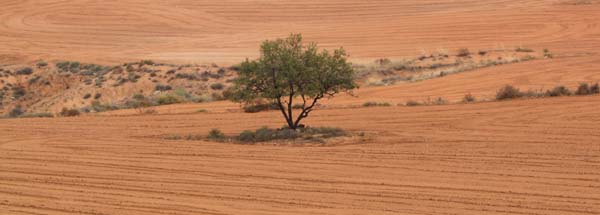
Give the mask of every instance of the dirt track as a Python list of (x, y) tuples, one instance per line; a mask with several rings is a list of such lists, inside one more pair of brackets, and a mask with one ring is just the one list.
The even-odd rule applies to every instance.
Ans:
[[(317, 111), (307, 120), (310, 125), (334, 126), (366, 134), (373, 139), (360, 144), (345, 142), (324, 146), (245, 146), (204, 142), (166, 141), (156, 136), (171, 134), (205, 134), (212, 128), (219, 128), (230, 134), (263, 126), (280, 127), (282, 122), (277, 112), (250, 114), (229, 111), (237, 106), (226, 102), (159, 107), (159, 116), (93, 116), (47, 119), (0, 119), (0, 214), (422, 214), (600, 214), (600, 96), (576, 97), (420, 107), (350, 108), (368, 101), (401, 103), (407, 100), (441, 96), (456, 102), (468, 91), (480, 98), (490, 98), (501, 85), (510, 84), (526, 89), (548, 88), (561, 84), (573, 87), (581, 81), (600, 81), (598, 50), (600, 4), (596, 1), (576, 6), (577, 1), (480, 1), (472, 0), (382, 1), (370, 4), (363, 1), (294, 1), (275, 3), (236, 0), (213, 3), (194, 1), (44, 1), (4, 1), (0, 11), (0, 61), (68, 59), (114, 63), (145, 58), (177, 62), (192, 61), (230, 63), (256, 54), (258, 43), (266, 38), (285, 36), (291, 31), (302, 32), (307, 38), (329, 47), (345, 46), (356, 61), (379, 57), (403, 57), (445, 49), (451, 52), (460, 47), (473, 49), (510, 48), (520, 45), (537, 49), (548, 48), (557, 54), (557, 58), (489, 68), (411, 84), (359, 89), (358, 98), (342, 96), (326, 103), (327, 107)], [(210, 113), (193, 113), (201, 108), (207, 109)]]

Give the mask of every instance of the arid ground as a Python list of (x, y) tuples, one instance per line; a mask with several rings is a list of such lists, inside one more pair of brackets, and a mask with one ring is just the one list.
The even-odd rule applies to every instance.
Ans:
[(579, 96), (425, 106), (360, 107), (366, 101), (401, 103), (414, 99), (443, 97), (456, 102), (468, 92), (483, 100), (492, 99), (499, 88), (508, 83), (523, 89), (548, 89), (559, 84), (574, 88), (581, 82), (600, 82), (600, 0), (492, 0), (324, 1), (258, 1), (228, 0), (211, 2), (186, 0), (168, 1), (85, 1), (63, 0), (16, 1), (4, 0), (0, 9), (0, 64), (33, 62), (39, 59), (116, 63), (145, 59), (177, 63), (207, 63), (232, 64), (257, 55), (261, 40), (285, 36), (291, 32), (302, 32), (308, 41), (317, 41), (326, 48), (346, 47), (353, 62), (369, 62), (382, 57), (394, 59), (442, 51), (455, 52), (458, 48), (481, 49), (511, 49), (521, 46), (538, 50), (549, 49), (555, 56), (520, 63), (490, 67), (412, 83), (361, 88), (352, 96), (340, 96), (327, 101), (306, 120), (309, 125), (339, 127), (360, 135), (337, 139), (323, 145), (266, 144), (244, 145), (203, 141), (165, 140), (164, 135), (207, 134), (210, 129), (218, 128), (230, 135), (264, 126), (279, 127), (284, 123), (278, 112), (244, 113), (237, 104), (225, 101), (196, 104), (180, 104), (157, 107), (154, 115), (137, 115), (135, 110), (122, 110), (69, 118), (0, 119), (0, 214), (395, 214), (557, 214), (600, 214), (600, 95)]

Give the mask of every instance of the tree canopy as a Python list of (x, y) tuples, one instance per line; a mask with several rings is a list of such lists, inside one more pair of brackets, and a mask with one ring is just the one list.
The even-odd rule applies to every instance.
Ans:
[[(284, 117), (290, 129), (296, 129), (301, 125), (300, 121), (308, 116), (314, 109), (319, 100), (327, 97), (331, 97), (341, 92), (349, 92), (358, 86), (354, 81), (354, 71), (351, 64), (346, 61), (347, 54), (342, 47), (331, 52), (324, 50), (318, 50), (316, 43), (303, 44), (301, 34), (291, 34), (288, 38), (264, 41), (260, 47), (261, 56), (255, 60), (246, 60), (241, 63), (239, 74), (235, 81), (229, 98), (236, 102), (252, 102), (258, 99), (265, 99), (276, 103)], [(295, 108), (298, 108), (299, 113), (293, 114)]]

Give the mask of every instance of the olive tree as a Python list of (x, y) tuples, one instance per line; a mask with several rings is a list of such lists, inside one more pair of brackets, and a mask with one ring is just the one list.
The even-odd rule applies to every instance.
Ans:
[[(345, 52), (342, 48), (329, 52), (325, 50), (318, 50), (316, 43), (303, 44), (301, 34), (291, 34), (288, 38), (264, 41), (260, 47), (261, 56), (255, 60), (246, 60), (242, 62), (230, 94), (229, 99), (236, 102), (251, 102), (261, 98), (274, 102), (279, 108), (284, 117), (289, 128), (296, 129), (301, 125), (300, 121), (308, 116), (314, 109), (316, 105), (321, 99), (331, 97), (341, 92), (349, 93), (358, 86), (354, 81), (354, 71), (351, 64), (347, 62)], [(299, 108), (297, 114), (293, 113), (295, 108)]]

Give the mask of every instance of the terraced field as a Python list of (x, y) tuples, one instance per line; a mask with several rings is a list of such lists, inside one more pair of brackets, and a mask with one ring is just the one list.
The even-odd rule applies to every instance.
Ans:
[(327, 144), (294, 145), (282, 144), (240, 145), (202, 141), (174, 141), (161, 138), (166, 135), (206, 134), (213, 127), (232, 135), (262, 126), (279, 127), (283, 124), (278, 112), (242, 113), (237, 104), (226, 102), (158, 106), (156, 115), (136, 115), (134, 109), (70, 118), (31, 119), (0, 119), (0, 214), (389, 214), (600, 214), (600, 96), (584, 96), (411, 107), (400, 106), (365, 108), (359, 106), (366, 101), (397, 103), (441, 97), (456, 103), (468, 92), (482, 99), (491, 99), (499, 87), (509, 83), (524, 89), (546, 89), (560, 84), (574, 88), (579, 82), (600, 82), (599, 56), (600, 40), (600, 3), (594, 0), (456, 1), (431, 0), (417, 1), (257, 1), (227, 0), (215, 2), (183, 0), (169, 1), (92, 1), (54, 0), (20, 1), (5, 0), (0, 8), (0, 64), (64, 59), (104, 63), (119, 63), (131, 60), (150, 59), (179, 63), (200, 62), (227, 64), (257, 55), (257, 47), (263, 39), (285, 36), (291, 31), (303, 33), (308, 41), (317, 41), (327, 47), (345, 46), (354, 62), (369, 62), (380, 57), (399, 58), (442, 51), (455, 52), (457, 48), (482, 49), (512, 49), (517, 46), (552, 50), (556, 57), (481, 69), (414, 83), (377, 87), (364, 87), (357, 91), (357, 97), (341, 96), (328, 101), (307, 120), (308, 125), (338, 127), (364, 135), (337, 139)]

